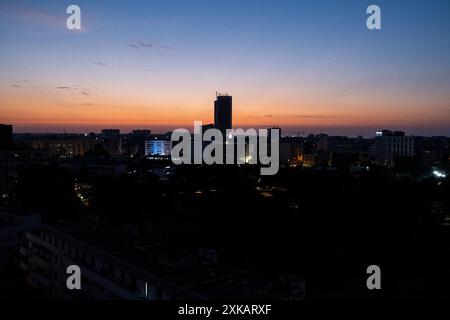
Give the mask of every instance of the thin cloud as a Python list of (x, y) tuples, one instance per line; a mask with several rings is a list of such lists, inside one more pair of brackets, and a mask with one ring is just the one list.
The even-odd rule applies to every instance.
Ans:
[(265, 115), (259, 115), (261, 116), (249, 115), (245, 117), (250, 118), (283, 118), (287, 117), (292, 118), (338, 118), (342, 116), (338, 115), (324, 115), (304, 114), (282, 114), (276, 115), (269, 114)]
[(44, 10), (33, 7), (29, 5), (22, 5), (14, 4), (12, 5), (8, 4), (0, 6), (0, 16), (9, 19), (21, 22), (30, 23), (37, 25), (49, 27), (54, 27), (65, 28), (65, 23), (66, 15), (57, 15)]
[(342, 116), (338, 115), (315, 115), (307, 114), (305, 115), (295, 115), (295, 118), (338, 118)]
[[(68, 30), (66, 24), (67, 14), (63, 11), (59, 11), (57, 12), (36, 7), (29, 4), (5, 3), (1, 3), (4, 1), (0, 1), (0, 20), (11, 21), (34, 28), (50, 28), (67, 32)], [(70, 30), (71, 33), (85, 33), (89, 31), (87, 27), (83, 24), (81, 30)]]
[(107, 64), (106, 63), (101, 61), (98, 61), (93, 63), (96, 65), (101, 66), (107, 66)]
[(155, 49), (168, 51), (169, 50), (176, 50), (173, 47), (165, 45), (160, 45), (156, 43), (150, 42), (139, 41), (136, 43), (129, 44), (129, 47), (131, 47), (135, 49)]
[(61, 91), (66, 92), (72, 95), (77, 94), (79, 94), (85, 96), (89, 96), (90, 94), (88, 89), (81, 89), (76, 85), (72, 86), (60, 86), (56, 87), (56, 89)]
[(112, 109), (123, 110), (144, 110), (147, 108), (143, 107), (138, 107), (122, 106), (112, 106)]
[(32, 86), (30, 85), (30, 81), (27, 79), (23, 79), (25, 80), (14, 80), (14, 83), (11, 84), (10, 87), (17, 88), (37, 88), (37, 86)]
[(139, 46), (140, 46), (144, 48), (149, 48), (153, 47), (153, 44), (151, 43), (145, 43), (140, 41), (138, 42)]

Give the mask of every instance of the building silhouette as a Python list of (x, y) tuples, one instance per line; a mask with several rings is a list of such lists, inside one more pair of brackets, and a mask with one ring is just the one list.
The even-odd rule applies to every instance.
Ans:
[(102, 137), (105, 148), (111, 156), (120, 156), (122, 153), (122, 140), (119, 129), (103, 129), (101, 132), (101, 137)]
[[(175, 300), (186, 299), (195, 300), (235, 298), (246, 299), (250, 297), (258, 299), (271, 299), (283, 297), (292, 297), (302, 299), (304, 292), (304, 279), (286, 274), (283, 279), (268, 282), (255, 274), (219, 264), (215, 250), (199, 250), (195, 252), (187, 252), (156, 242), (139, 237), (132, 233), (115, 228), (98, 226), (94, 227), (75, 222), (62, 222), (47, 224), (40, 223), (36, 216), (30, 216), (27, 221), (9, 219), (8, 229), (1, 230), (12, 239), (9, 253), (10, 257), (16, 250), (19, 267), (26, 275), (26, 280), (28, 284), (45, 292), (49, 298), (59, 300), (87, 299), (110, 300)], [(82, 290), (68, 290), (66, 286), (67, 268), (71, 265), (78, 265), (82, 270)], [(0, 223), (5, 214), (0, 206)]]
[(13, 140), (12, 136), (13, 134), (13, 129), (12, 125), (10, 125), (0, 124), (0, 150), (5, 150), (10, 149), (12, 148)]
[(223, 133), (225, 133), (227, 129), (232, 129), (232, 97), (227, 94), (222, 94), (216, 93), (216, 99), (214, 103), (214, 127), (219, 130)]

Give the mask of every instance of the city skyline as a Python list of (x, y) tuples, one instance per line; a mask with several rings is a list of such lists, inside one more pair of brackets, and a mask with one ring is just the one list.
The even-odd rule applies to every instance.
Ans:
[(72, 132), (99, 131), (103, 128), (112, 127), (127, 131), (138, 128), (162, 132), (180, 128), (191, 128), (194, 120), (213, 123), (212, 100), (216, 91), (227, 92), (234, 96), (233, 125), (241, 128), (279, 126), (288, 134), (302, 132), (373, 136), (376, 130), (390, 128), (417, 135), (450, 135), (450, 92), (450, 69), (448, 32), (450, 28), (450, 3), (436, 0), (431, 7), (427, 1), (415, 1), (413, 6), (407, 1), (377, 1), (382, 10), (382, 30), (370, 31), (365, 27), (367, 2), (349, 1), (336, 6), (330, 0), (312, 3), (263, 1), (229, 2), (225, 4), (197, 1), (185, 3), (179, 1), (135, 3), (125, 7), (118, 1), (77, 2), (82, 11), (82, 31), (68, 31), (65, 26), (67, 1), (43, 1), (38, 4), (28, 1), (6, 1), (0, 4), (0, 111), (1, 123), (13, 123), (15, 132)]

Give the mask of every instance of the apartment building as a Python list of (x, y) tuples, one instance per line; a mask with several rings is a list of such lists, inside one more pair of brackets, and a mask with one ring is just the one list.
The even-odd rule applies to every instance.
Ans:
[[(102, 228), (87, 228), (79, 224), (60, 223), (51, 225), (44, 225), (38, 230), (25, 233), (25, 244), (20, 247), (20, 267), (27, 273), (27, 281), (33, 286), (45, 289), (52, 299), (109, 299), (142, 300), (203, 299), (226, 298), (280, 298), (301, 299), (304, 293), (304, 279), (285, 275), (282, 280), (269, 283), (248, 272), (231, 268), (218, 264), (208, 250), (192, 254), (184, 252), (162, 244), (142, 239), (134, 235), (106, 227)], [(81, 270), (81, 290), (68, 290), (66, 286), (67, 275), (66, 270), (69, 265), (78, 265)]]
[(375, 163), (389, 167), (395, 166), (395, 161), (400, 158), (410, 158), (414, 156), (414, 138), (411, 136), (405, 136), (404, 132), (398, 131), (382, 130), (384, 131), (377, 132), (377, 135), (374, 140), (374, 144), (372, 147), (371, 154), (374, 159)]

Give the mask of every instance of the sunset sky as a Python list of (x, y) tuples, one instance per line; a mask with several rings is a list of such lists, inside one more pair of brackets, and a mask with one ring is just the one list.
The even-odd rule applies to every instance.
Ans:
[[(402, 1), (351, 1), (215, 0), (83, 1), (0, 1), (0, 123), (14, 124), (15, 132), (71, 132), (97, 131), (106, 127), (119, 128), (125, 132), (133, 128), (163, 131), (180, 127), (191, 128), (194, 120), (213, 123), (213, 103), (216, 91), (227, 92), (233, 96), (234, 127), (259, 127), (279, 125), (287, 132), (324, 132), (332, 134), (368, 135), (381, 128), (402, 129), (411, 134), (450, 134), (450, 1)], [(80, 5), (82, 13), (82, 31), (66, 30), (66, 7), (71, 4)], [(369, 31), (366, 27), (366, 8), (371, 4), (378, 4), (382, 11), (382, 31)]]

